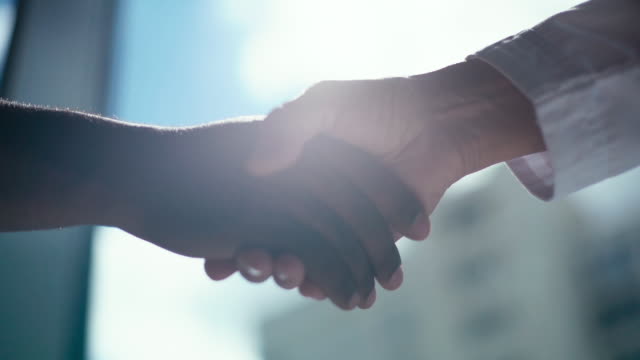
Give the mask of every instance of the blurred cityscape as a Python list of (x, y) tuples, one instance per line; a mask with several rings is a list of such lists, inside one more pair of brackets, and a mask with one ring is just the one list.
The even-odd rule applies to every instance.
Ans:
[(340, 312), (326, 303), (307, 305), (276, 315), (265, 322), (262, 328), (263, 353), (266, 360), (321, 359), (394, 359), (489, 360), (640, 359), (640, 285), (640, 260), (638, 256), (640, 223), (632, 221), (603, 236), (580, 210), (567, 201), (548, 203), (532, 200), (505, 167), (492, 173), (492, 181), (450, 201), (445, 200), (436, 211), (432, 234), (426, 242), (411, 245), (404, 254), (405, 282), (399, 291), (382, 294), (372, 309), (367, 311)]

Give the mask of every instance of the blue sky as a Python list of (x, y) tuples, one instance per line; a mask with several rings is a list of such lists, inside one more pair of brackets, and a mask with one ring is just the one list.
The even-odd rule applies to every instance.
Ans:
[(111, 107), (114, 114), (128, 121), (169, 125), (181, 125), (202, 123), (233, 116), (267, 112), (269, 107), (259, 104), (249, 96), (239, 77), (237, 68), (243, 36), (239, 29), (230, 26), (217, 9), (217, 2), (202, 0), (184, 1), (123, 1), (117, 27), (116, 54), (114, 68)]

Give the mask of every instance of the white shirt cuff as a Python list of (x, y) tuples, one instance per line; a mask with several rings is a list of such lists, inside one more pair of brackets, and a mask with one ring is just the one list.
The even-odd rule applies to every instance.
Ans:
[(553, 179), (554, 173), (548, 153), (549, 152), (541, 152), (514, 159), (507, 162), (507, 164), (519, 181), (534, 195), (544, 200), (548, 200), (553, 197), (554, 183)]
[[(486, 62), (501, 72), (532, 101), (547, 150), (545, 153), (535, 154), (512, 160), (508, 164), (517, 177), (530, 192), (544, 200), (561, 197), (637, 166), (640, 161), (640, 122), (636, 119), (640, 111), (640, 102), (636, 99), (640, 86), (640, 66), (632, 61), (621, 65), (605, 65), (611, 58), (610, 54), (604, 59), (594, 56), (582, 55), (583, 62), (561, 62), (557, 59), (568, 59), (563, 48), (557, 55), (546, 39), (551, 35), (529, 30), (490, 46), (473, 56)], [(585, 58), (598, 65), (587, 66)]]

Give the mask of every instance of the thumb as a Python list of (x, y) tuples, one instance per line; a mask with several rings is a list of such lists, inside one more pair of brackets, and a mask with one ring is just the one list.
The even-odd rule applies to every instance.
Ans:
[(253, 151), (249, 157), (247, 167), (249, 173), (258, 176), (266, 176), (287, 168), (293, 165), (301, 154), (307, 141), (323, 131), (325, 121), (323, 120), (324, 116), (315, 111), (303, 111), (295, 101), (273, 111), (264, 119)]

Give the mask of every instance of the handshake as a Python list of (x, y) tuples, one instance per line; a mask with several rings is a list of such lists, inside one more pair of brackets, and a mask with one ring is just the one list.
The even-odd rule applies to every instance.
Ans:
[(462, 177), (493, 164), (544, 150), (531, 103), (498, 72), (478, 60), (461, 63), (427, 74), (414, 77), (356, 81), (330, 81), (317, 84), (292, 101), (275, 110), (262, 120), (238, 120), (197, 127), (174, 129), (132, 125), (72, 111), (43, 109), (3, 102), (1, 106), (0, 159), (17, 175), (0, 178), (0, 196), (8, 204), (0, 210), (0, 231), (29, 230), (83, 224), (114, 226), (175, 253), (205, 259), (205, 271), (210, 278), (220, 281), (238, 270), (248, 281), (259, 282), (273, 276), (278, 285), (288, 289), (298, 287), (303, 295), (319, 299), (327, 297), (342, 309), (370, 308), (375, 300), (375, 279), (385, 289), (399, 288), (403, 277), (401, 261), (395, 242), (402, 236), (421, 241), (430, 231), (429, 217), (448, 187)]
[(205, 272), (213, 280), (222, 280), (238, 270), (248, 281), (261, 282), (272, 276), (281, 287), (288, 289), (298, 287), (302, 295), (318, 299), (327, 297), (341, 309), (370, 308), (375, 300), (375, 279), (385, 289), (393, 290), (401, 285), (403, 276), (400, 257), (394, 242), (403, 236), (416, 240), (426, 239), (430, 229), (429, 216), (449, 186), (465, 175), (495, 163), (542, 150), (542, 143), (530, 104), (502, 76), (481, 62), (467, 62), (417, 77), (375, 80), (322, 82), (310, 88), (300, 97), (273, 111), (262, 121), (231, 121), (208, 126), (176, 130), (156, 129), (145, 142), (154, 158), (134, 159), (135, 164), (147, 164), (125, 173), (136, 180), (118, 188), (128, 189), (127, 199), (136, 199), (134, 206), (114, 217), (114, 224), (135, 235), (176, 253), (205, 259)]

